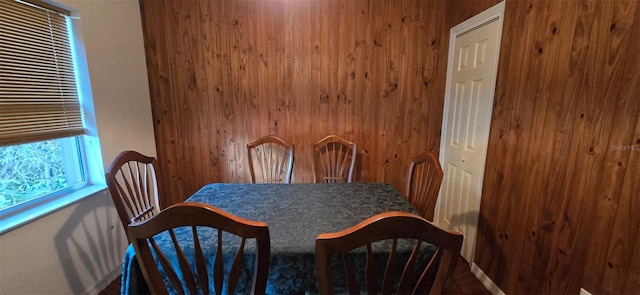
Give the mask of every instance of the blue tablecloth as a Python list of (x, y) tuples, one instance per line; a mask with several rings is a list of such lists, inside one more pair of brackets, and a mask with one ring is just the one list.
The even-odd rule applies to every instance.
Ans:
[[(269, 226), (271, 245), (270, 269), (267, 286), (267, 294), (302, 294), (306, 291), (317, 291), (315, 271), (315, 240), (318, 234), (343, 230), (356, 224), (376, 214), (388, 211), (398, 211), (417, 212), (392, 185), (380, 183), (325, 184), (220, 184), (207, 184), (186, 201), (207, 203), (233, 214), (250, 220), (265, 221)], [(135, 294), (146, 290), (146, 285), (140, 273), (132, 246), (128, 248), (123, 265), (122, 286), (122, 294)], [(379, 245), (380, 252), (387, 246)]]

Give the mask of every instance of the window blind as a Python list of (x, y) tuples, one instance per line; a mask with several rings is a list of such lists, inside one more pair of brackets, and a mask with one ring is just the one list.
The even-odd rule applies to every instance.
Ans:
[(12, 0), (0, 0), (0, 146), (52, 139), (78, 135), (86, 133), (83, 122), (82, 111), (79, 101), (73, 62), (73, 55), (67, 25), (67, 17), (58, 12), (36, 6), (30, 3), (20, 2)]

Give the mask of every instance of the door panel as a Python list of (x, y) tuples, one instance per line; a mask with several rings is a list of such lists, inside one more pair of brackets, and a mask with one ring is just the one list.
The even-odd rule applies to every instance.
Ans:
[(445, 170), (436, 219), (442, 226), (463, 232), (465, 238), (461, 255), (468, 261), (472, 262), (478, 218), (492, 106), (495, 83), (495, 76), (502, 25), (501, 17), (492, 17), (471, 27), (467, 30), (456, 35), (449, 53), (451, 57), (448, 72), (447, 85), (443, 123), (443, 136), (440, 159)]

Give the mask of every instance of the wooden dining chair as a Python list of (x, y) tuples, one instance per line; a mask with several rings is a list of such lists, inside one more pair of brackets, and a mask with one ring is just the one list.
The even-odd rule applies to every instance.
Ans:
[[(128, 234), (134, 246), (137, 261), (141, 267), (142, 273), (153, 294), (168, 294), (169, 286), (179, 294), (230, 294), (234, 294), (243, 273), (245, 254), (254, 254), (251, 294), (265, 294), (267, 278), (269, 270), (270, 248), (269, 228), (265, 222), (250, 221), (233, 215), (211, 205), (192, 202), (184, 202), (170, 206), (150, 219), (130, 224)], [(241, 238), (237, 251), (223, 246), (223, 232)], [(169, 249), (160, 247), (162, 236), (159, 234), (167, 232), (173, 246)], [(206, 228), (218, 233), (214, 236), (202, 236)], [(245, 248), (248, 239), (255, 240), (255, 248)], [(227, 262), (232, 261), (231, 266), (225, 271), (225, 257)], [(215, 255), (206, 255), (207, 251), (215, 251)], [(210, 282), (213, 287), (210, 291)], [(211, 244), (207, 243), (216, 240)]]
[(357, 144), (346, 140), (336, 135), (329, 135), (313, 145), (313, 152), (312, 163), (315, 183), (332, 183), (345, 182), (352, 183), (353, 177), (357, 152)]
[[(345, 273), (346, 288), (349, 294), (360, 294), (365, 288), (367, 294), (423, 294), (441, 294), (457, 263), (463, 240), (463, 236), (460, 232), (441, 229), (425, 219), (415, 214), (395, 211), (381, 213), (369, 218), (354, 226), (339, 232), (321, 234), (317, 237), (315, 249), (317, 282), (320, 294), (335, 294), (333, 275), (342, 268), (334, 269), (332, 265), (332, 256), (337, 254), (337, 259), (341, 260)], [(371, 243), (388, 240), (391, 244), (382, 280), (378, 281), (376, 265)], [(357, 280), (355, 274), (356, 269), (347, 257), (352, 251), (366, 245), (366, 262), (364, 280)], [(416, 241), (411, 253), (404, 265), (399, 265), (403, 270), (398, 279), (396, 273), (399, 269), (396, 261), (403, 261), (395, 255), (400, 239), (408, 239)], [(415, 266), (421, 264), (417, 260), (419, 249), (426, 243), (435, 246), (435, 250), (423, 271)], [(358, 283), (364, 284), (359, 287)]]
[(132, 222), (148, 219), (158, 213), (161, 208), (159, 203), (160, 189), (160, 177), (158, 164), (156, 158), (147, 156), (135, 151), (123, 151), (116, 157), (106, 171), (105, 175), (108, 189), (114, 203), (125, 232), (127, 231), (127, 226)]
[(422, 216), (428, 220), (433, 221), (434, 215), (434, 211), (439, 192), (443, 178), (443, 171), (436, 154), (431, 151), (427, 151), (411, 159), (406, 184), (406, 193), (408, 201), (422, 214)]
[(294, 155), (294, 146), (288, 143), (276, 136), (272, 135), (267, 135), (247, 145), (249, 167), (252, 183), (290, 183), (292, 174)]

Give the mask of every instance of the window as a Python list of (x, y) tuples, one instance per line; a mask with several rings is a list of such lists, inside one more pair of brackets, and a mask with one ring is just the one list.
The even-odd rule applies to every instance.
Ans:
[(74, 34), (70, 12), (39, 0), (0, 0), (0, 217), (2, 221), (0, 232), (14, 227), (71, 203), (80, 198), (104, 188), (101, 162), (98, 139), (89, 130), (93, 122), (87, 122), (86, 115), (93, 113), (90, 91), (86, 77), (86, 64), (83, 53), (76, 50), (78, 40)]
[(36, 142), (4, 147), (0, 147), (0, 210), (9, 208), (58, 192), (74, 188), (85, 181), (83, 165), (77, 137)]

